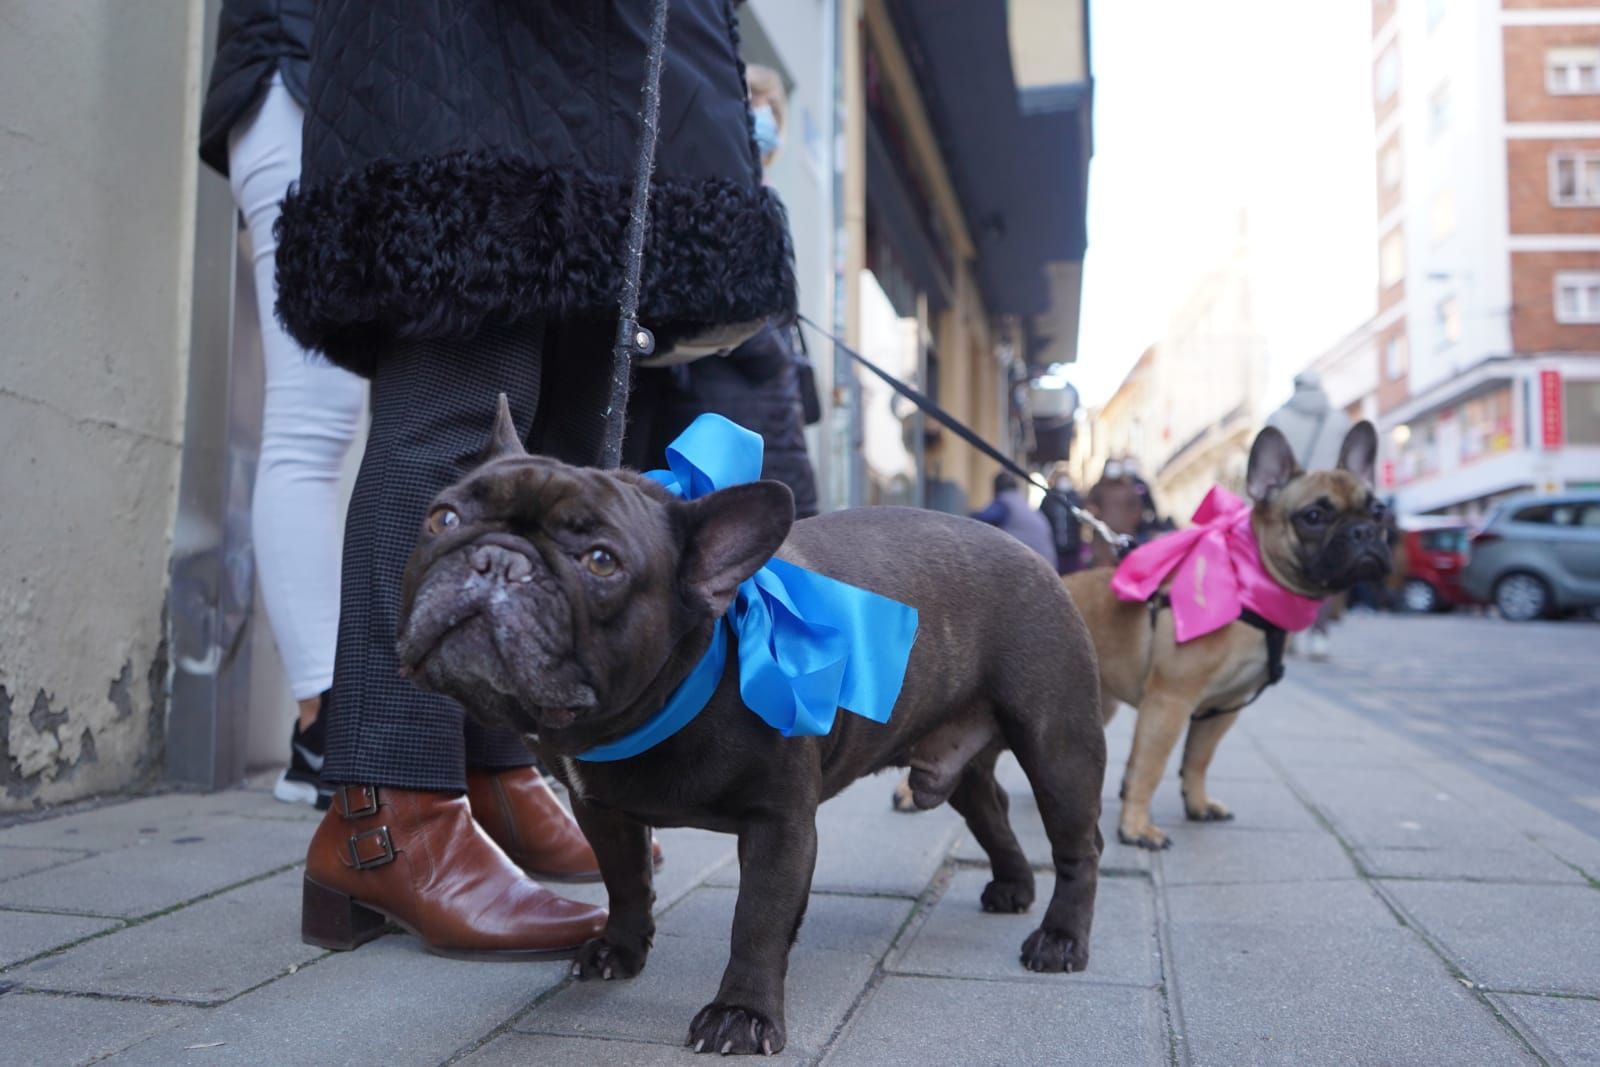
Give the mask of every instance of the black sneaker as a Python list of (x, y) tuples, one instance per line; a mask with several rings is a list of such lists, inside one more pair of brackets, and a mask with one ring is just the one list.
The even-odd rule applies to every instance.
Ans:
[(325, 722), (330, 693), (323, 692), (318, 717), (309, 729), (302, 731), (297, 720), (292, 727), (289, 764), (280, 776), (273, 790), (275, 798), (283, 802), (309, 804), (318, 810), (327, 810), (331, 805), (333, 789), (322, 782), (321, 774), (324, 758)]

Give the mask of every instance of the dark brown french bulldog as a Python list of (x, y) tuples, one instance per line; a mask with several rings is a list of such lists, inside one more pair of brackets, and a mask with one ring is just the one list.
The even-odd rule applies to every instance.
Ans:
[[(1175, 640), (1171, 610), (1152, 612), (1146, 604), (1121, 600), (1111, 589), (1112, 568), (1070, 574), (1064, 581), (1087, 622), (1097, 650), (1107, 723), (1122, 701), (1135, 707), (1138, 719), (1123, 783), (1119, 835), (1121, 842), (1151, 849), (1165, 849), (1171, 841), (1150, 819), (1150, 803), (1173, 746), (1187, 732), (1180, 773), (1186, 815), (1193, 822), (1232, 819), (1229, 808), (1208, 793), (1206, 775), (1220, 740), (1238, 719), (1238, 712), (1270, 682), (1268, 646), (1262, 631), (1241, 620), (1182, 644)], [(1279, 585), (1302, 596), (1320, 600), (1348, 589), (1358, 581), (1381, 579), (1391, 567), (1381, 505), (1373, 490), (1377, 435), (1369, 421), (1354, 425), (1343, 442), (1336, 470), (1300, 471), (1286, 438), (1275, 428), (1262, 429), (1252, 446), (1245, 480), (1252, 501), (1251, 526), (1266, 570)]]
[[(928, 808), (949, 799), (988, 853), (994, 873), (980, 900), (986, 911), (1024, 912), (1034, 900), (1034, 875), (1010, 827), (993, 762), (1010, 747), (1033, 785), (1055, 859), (1055, 889), (1040, 925), (1022, 944), (1021, 963), (1033, 971), (1076, 971), (1086, 967), (1101, 841), (1097, 825), (1106, 755), (1093, 650), (1082, 620), (1048, 565), (1014, 538), (966, 518), (907, 508), (856, 508), (794, 523), (788, 488), (770, 480), (741, 484), (686, 502), (635, 472), (582, 469), (525, 453), (502, 405), (488, 462), (435, 500), (408, 569), (398, 652), (418, 683), (452, 696), (482, 720), (522, 731), (569, 786), (575, 814), (597, 853), (610, 899), (609, 926), (582, 949), (573, 969), (584, 978), (630, 978), (642, 969), (653, 938), (650, 827), (694, 826), (738, 835), (741, 875), (728, 965), (716, 997), (692, 1019), (687, 1042), (698, 1051), (774, 1054), (785, 1046), (784, 983), (788, 957), (807, 904), (817, 848), (815, 809), (857, 778), (890, 766), (911, 766), (917, 801)], [(735, 653), (703, 712), (657, 746), (618, 762), (583, 762), (574, 757), (631, 732), (654, 714), (701, 658), (739, 586), (773, 556), (915, 607), (921, 617), (900, 694), (886, 725), (841, 712), (828, 736), (785, 738), (741, 704)]]

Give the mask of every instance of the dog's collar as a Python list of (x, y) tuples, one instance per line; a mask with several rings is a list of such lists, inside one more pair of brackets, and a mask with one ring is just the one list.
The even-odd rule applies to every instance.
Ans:
[[(746, 707), (783, 736), (827, 736), (841, 709), (878, 723), (887, 722), (900, 693), (918, 625), (918, 612), (912, 607), (776, 558), (740, 584), (732, 607), (717, 626), (713, 646), (663, 708), (640, 729), (576, 758), (592, 762), (624, 759), (644, 751), (682, 729), (707, 704), (726, 665), (728, 629), (738, 638), (739, 695)], [(692, 499), (760, 477), (763, 444), (760, 436), (709, 413), (701, 416), (667, 448), (668, 469), (646, 474), (680, 499)]]
[(578, 755), (577, 759), (587, 762), (609, 762), (631, 758), (651, 748), (677, 733), (696, 717), (709, 701), (721, 680), (727, 659), (727, 625), (726, 619), (717, 621), (708, 650), (674, 691), (661, 709), (641, 726), (622, 737)]

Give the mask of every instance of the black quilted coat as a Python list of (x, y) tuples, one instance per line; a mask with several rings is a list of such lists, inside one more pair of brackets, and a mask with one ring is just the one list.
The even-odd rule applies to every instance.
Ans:
[[(278, 247), (279, 314), (294, 337), (349, 369), (368, 375), (394, 339), (468, 337), (480, 324), (544, 313), (554, 318), (599, 321), (616, 316), (651, 6), (641, 0), (321, 0), (316, 8), (301, 184), (283, 205)], [(661, 129), (639, 318), (664, 346), (717, 325), (758, 320), (793, 307), (793, 280), (784, 213), (774, 194), (760, 185), (731, 0), (671, 0), (662, 92)]]
[(313, 0), (223, 0), (219, 17), (216, 54), (202, 110), (199, 153), (203, 161), (223, 175), (228, 175), (228, 134), (237, 121), (245, 116), (264, 94), (273, 72), (281, 73), (286, 89), (303, 107), (307, 101)]

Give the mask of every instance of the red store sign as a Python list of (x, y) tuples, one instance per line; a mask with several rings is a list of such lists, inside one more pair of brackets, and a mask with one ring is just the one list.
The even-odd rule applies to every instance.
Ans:
[(1539, 375), (1541, 423), (1541, 445), (1546, 450), (1560, 449), (1564, 442), (1563, 391), (1561, 373), (1556, 370), (1541, 370)]

